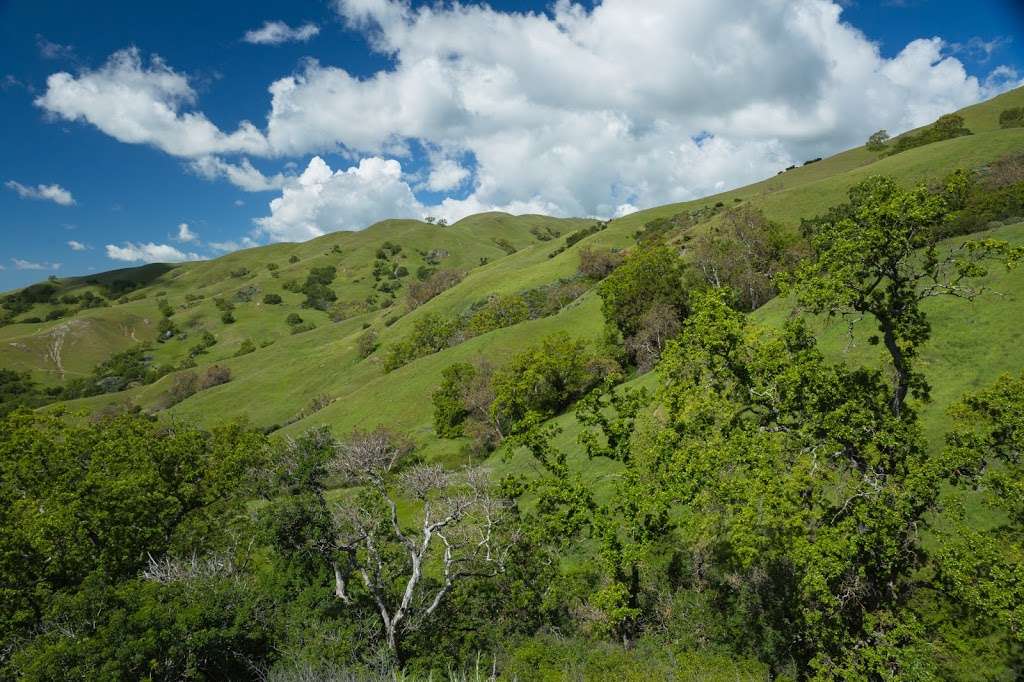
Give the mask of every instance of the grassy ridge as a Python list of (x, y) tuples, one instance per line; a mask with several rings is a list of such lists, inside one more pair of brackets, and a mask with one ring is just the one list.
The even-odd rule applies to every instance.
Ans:
[[(80, 313), (73, 321), (90, 321), (62, 357), (66, 371), (85, 372), (108, 352), (126, 347), (155, 336), (156, 293), (161, 290), (176, 307), (185, 305), (184, 295), (202, 293), (206, 298), (176, 313), (174, 321), (190, 331), (212, 330), (219, 342), (198, 362), (227, 364), (234, 374), (231, 383), (197, 394), (169, 410), (170, 415), (207, 424), (244, 414), (258, 425), (280, 424), (296, 416), (314, 396), (324, 394), (335, 400), (328, 407), (285, 428), (285, 434), (325, 423), (339, 431), (384, 422), (412, 433), (432, 459), (456, 458), (460, 443), (435, 439), (432, 432), (430, 395), (447, 365), (483, 354), (497, 362), (554, 330), (596, 340), (603, 324), (598, 300), (592, 291), (558, 315), (494, 331), (386, 374), (381, 370), (381, 351), (362, 361), (355, 342), (367, 324), (379, 332), (382, 348), (406, 336), (417, 319), (429, 313), (453, 316), (491, 293), (514, 293), (574, 274), (580, 249), (589, 246), (630, 247), (635, 232), (652, 219), (738, 199), (758, 207), (790, 229), (796, 229), (801, 218), (813, 216), (844, 200), (847, 188), (870, 174), (889, 174), (908, 184), (940, 178), (957, 167), (972, 168), (1024, 147), (1024, 129), (998, 129), (999, 111), (1024, 104), (1024, 88), (960, 112), (975, 134), (929, 145), (885, 158), (860, 147), (746, 187), (699, 200), (652, 208), (610, 222), (608, 228), (549, 258), (570, 232), (594, 222), (490, 213), (470, 217), (444, 228), (409, 220), (383, 221), (359, 233), (335, 233), (301, 244), (278, 244), (237, 252), (212, 261), (145, 270), (152, 280), (144, 289), (147, 299)], [(1014, 319), (1024, 319), (1015, 292), (1024, 292), (1024, 281), (1016, 274), (992, 274), (994, 287), (1011, 295), (988, 298), (969, 306), (957, 301), (934, 302), (935, 342), (926, 349), (925, 361), (942, 387), (926, 410), (930, 424), (941, 424), (941, 410), (964, 388), (985, 383), (1002, 371), (1022, 365), (1015, 343)], [(341, 301), (361, 301), (372, 292), (372, 266), (376, 249), (386, 240), (403, 246), (401, 263), (413, 271), (424, 262), (418, 252), (446, 251), (441, 267), (469, 270), (461, 283), (388, 326), (383, 321), (402, 312), (401, 299), (390, 309), (367, 313), (336, 324), (323, 312), (299, 308), (303, 296), (283, 291), (281, 285), (292, 277), (301, 281), (312, 266), (335, 265), (339, 275), (333, 286)], [(32, 370), (48, 382), (58, 380), (43, 351), (44, 339), (66, 321), (33, 325), (16, 324), (0, 330), (0, 365)], [(167, 377), (152, 385), (66, 404), (71, 410), (86, 412), (126, 400), (146, 408), (156, 407), (173, 378)], [(259, 286), (260, 294), (250, 303), (235, 304), (236, 324), (223, 325), (212, 298), (230, 295), (243, 286)], [(193, 341), (161, 343), (155, 352), (157, 362), (179, 362)], [(845, 329), (822, 329), (822, 345), (838, 358), (845, 349)], [(295, 311), (318, 328), (292, 337), (283, 318)], [(788, 309), (785, 301), (775, 301), (756, 313), (756, 318), (773, 324)], [(244, 357), (231, 357), (245, 339), (272, 344)], [(539, 241), (531, 228), (559, 229), (561, 238)], [(285, 304), (271, 307), (260, 303), (263, 293), (280, 293)], [(854, 360), (875, 350), (860, 343), (845, 353)], [(565, 418), (565, 443), (574, 442), (572, 418)], [(509, 256), (495, 241), (506, 238), (517, 250)], [(1020, 240), (1020, 226), (996, 232)], [(278, 264), (278, 278), (266, 270), (269, 263)], [(243, 267), (250, 272), (244, 277), (231, 277)]]

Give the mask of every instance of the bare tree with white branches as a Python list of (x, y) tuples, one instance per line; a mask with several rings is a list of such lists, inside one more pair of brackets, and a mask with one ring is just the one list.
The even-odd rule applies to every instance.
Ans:
[[(346, 605), (356, 605), (365, 595), (380, 616), (388, 649), (397, 657), (402, 635), (416, 630), (436, 612), (457, 582), (464, 579), (494, 577), (504, 570), (506, 557), (519, 536), (513, 527), (510, 503), (493, 495), (487, 473), (476, 469), (454, 474), (437, 465), (417, 464), (403, 469), (402, 465), (412, 450), (409, 442), (381, 426), (372, 432), (356, 431), (347, 440), (331, 442), (331, 454), (321, 460), (325, 475), (341, 475), (357, 492), (329, 508), (329, 538), (319, 550), (333, 572), (335, 596)], [(283, 451), (285, 466), (292, 467), (297, 444), (293, 443)], [(399, 500), (413, 501), (413, 513), (399, 514)], [(322, 432), (308, 442), (324, 445)]]

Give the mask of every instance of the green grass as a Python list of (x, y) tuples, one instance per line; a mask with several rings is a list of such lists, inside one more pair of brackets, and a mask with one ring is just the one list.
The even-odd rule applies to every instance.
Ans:
[[(144, 279), (146, 299), (87, 311), (67, 321), (0, 327), (0, 365), (29, 371), (48, 384), (60, 381), (52, 351), (54, 334), (67, 326), (60, 359), (67, 377), (84, 374), (106, 357), (139, 341), (156, 339), (158, 291), (178, 310), (173, 319), (190, 337), (155, 345), (156, 362), (179, 363), (204, 329), (213, 332), (219, 342), (198, 360), (201, 366), (220, 363), (232, 368), (232, 382), (197, 394), (169, 410), (168, 416), (210, 424), (243, 415), (259, 426), (279, 425), (297, 414), (322, 393), (335, 400), (327, 408), (285, 428), (282, 434), (293, 434), (315, 425), (328, 424), (338, 433), (383, 423), (408, 432), (420, 443), (427, 458), (450, 462), (463, 461), (463, 442), (436, 439), (432, 430), (430, 397), (446, 365), (483, 355), (497, 363), (549, 333), (560, 331), (597, 340), (603, 323), (597, 297), (592, 291), (558, 315), (492, 332), (385, 374), (380, 366), (383, 348), (406, 336), (417, 318), (430, 313), (453, 316), (490, 294), (511, 293), (550, 283), (576, 272), (580, 249), (590, 246), (630, 248), (633, 233), (652, 219), (721, 202), (730, 207), (736, 198), (763, 208), (769, 216), (795, 231), (801, 218), (813, 216), (844, 200), (847, 188), (870, 174), (889, 174), (907, 184), (938, 179), (958, 167), (975, 168), (1024, 147), (1024, 129), (999, 129), (999, 111), (1024, 104), (1024, 88), (961, 112), (975, 134), (883, 158), (860, 147), (749, 186), (704, 199), (653, 208), (612, 221), (608, 228), (549, 258), (569, 233), (594, 221), (488, 213), (469, 217), (447, 228), (410, 220), (386, 220), (360, 232), (333, 233), (301, 244), (276, 244), (233, 253), (212, 261), (130, 269), (96, 276), (100, 283), (120, 278)], [(1007, 295), (987, 297), (971, 305), (954, 300), (929, 303), (936, 334), (922, 359), (936, 386), (933, 403), (922, 407), (930, 439), (937, 440), (944, 427), (944, 409), (965, 390), (982, 386), (1004, 371), (1018, 371), (1024, 363), (1018, 345), (1024, 283), (1020, 273), (991, 275), (993, 287)], [(341, 301), (362, 301), (372, 292), (374, 254), (386, 240), (402, 245), (402, 263), (413, 273), (424, 261), (419, 252), (446, 251), (441, 267), (467, 270), (464, 281), (417, 309), (406, 314), (401, 291), (396, 305), (334, 324), (324, 312), (301, 309), (302, 295), (282, 291), (282, 284), (292, 278), (302, 281), (312, 266), (335, 265), (339, 275), (333, 286)], [(174, 378), (167, 377), (152, 385), (69, 403), (64, 407), (81, 414), (126, 401), (154, 410)], [(822, 328), (822, 345), (834, 358), (860, 362), (876, 359), (876, 350), (860, 341), (848, 349), (844, 327)], [(235, 304), (236, 324), (224, 325), (212, 298), (229, 297), (246, 285), (260, 288), (253, 302)], [(363, 361), (355, 343), (366, 325), (379, 332), (382, 349)], [(788, 302), (778, 300), (755, 313), (755, 319), (774, 325), (788, 311)], [(295, 311), (317, 328), (292, 336), (284, 318)], [(573, 451), (578, 427), (567, 415), (562, 443)], [(246, 339), (269, 345), (241, 358), (231, 357)], [(529, 230), (536, 227), (559, 229), (561, 238), (540, 242)], [(70, 291), (97, 289), (82, 278), (60, 281)], [(994, 234), (1020, 242), (1021, 227), (999, 229)], [(277, 307), (261, 304), (265, 293), (279, 293), (285, 303)], [(518, 250), (509, 256), (495, 242), (506, 238)], [(524, 466), (518, 457), (511, 462), (491, 462), (498, 469)], [(615, 470), (581, 462), (600, 477)], [(185, 294), (204, 294), (203, 300), (187, 305)], [(243, 267), (250, 273), (240, 279), (230, 274)], [(266, 269), (269, 263), (278, 264), (278, 278)], [(385, 320), (398, 314), (400, 318), (388, 327)]]

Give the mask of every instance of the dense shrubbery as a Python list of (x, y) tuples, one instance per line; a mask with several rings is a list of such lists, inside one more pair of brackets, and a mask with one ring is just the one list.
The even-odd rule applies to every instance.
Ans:
[(600, 232), (607, 228), (609, 224), (607, 221), (595, 222), (591, 227), (574, 231), (565, 237), (564, 243), (554, 251), (548, 254), (548, 258), (553, 258), (587, 237), (591, 236)]
[(600, 280), (606, 277), (624, 261), (624, 255), (621, 251), (613, 249), (594, 249), (587, 247), (580, 250), (580, 263), (578, 269), (579, 274), (593, 280)]
[(121, 391), (133, 385), (152, 383), (170, 371), (169, 367), (156, 366), (153, 362), (150, 347), (146, 343), (115, 354), (95, 367), (90, 376), (73, 379), (65, 384), (61, 398), (71, 399)]

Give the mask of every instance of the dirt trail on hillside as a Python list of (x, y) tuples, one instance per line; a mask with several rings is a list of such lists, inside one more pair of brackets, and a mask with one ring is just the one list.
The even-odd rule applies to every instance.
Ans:
[(80, 327), (88, 326), (88, 322), (81, 320), (71, 320), (53, 328), (43, 335), (49, 337), (44, 354), (44, 359), (53, 362), (60, 377), (64, 381), (66, 372), (63, 365), (62, 352), (68, 335)]

